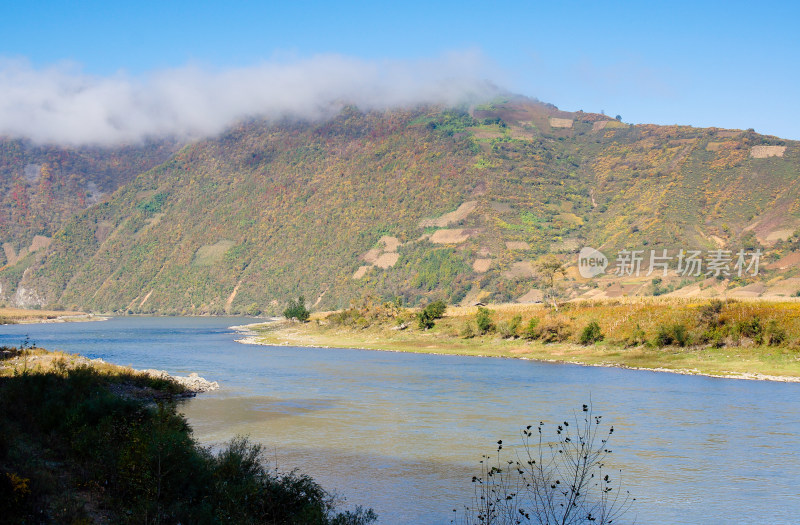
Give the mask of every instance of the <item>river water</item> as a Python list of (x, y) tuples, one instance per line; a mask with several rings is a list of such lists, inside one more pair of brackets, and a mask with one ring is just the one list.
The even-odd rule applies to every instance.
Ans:
[(494, 451), (496, 441), (519, 442), (519, 430), (527, 424), (562, 422), (591, 399), (594, 411), (615, 427), (608, 466), (621, 470), (624, 485), (637, 499), (626, 518), (642, 524), (681, 523), (798, 523), (800, 494), (800, 384), (748, 381), (493, 358), (460, 357), (354, 350), (256, 346), (237, 344), (231, 326), (253, 321), (233, 318), (151, 318), (127, 317), (101, 322), (0, 326), (0, 345), (18, 345), (27, 336), (39, 346), (67, 351), (138, 368), (156, 368), (183, 375), (193, 372), (222, 384), (219, 392), (200, 395), (181, 406), (201, 443), (214, 446), (240, 434), (264, 444), (271, 460), (282, 470), (297, 468), (311, 475), (325, 487), (346, 497), (348, 505), (372, 506), (385, 524), (449, 524), (455, 509), (469, 501), (480, 455)]

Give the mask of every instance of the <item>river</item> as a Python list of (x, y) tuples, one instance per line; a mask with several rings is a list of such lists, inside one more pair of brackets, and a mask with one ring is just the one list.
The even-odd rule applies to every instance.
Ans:
[(201, 443), (214, 446), (242, 433), (265, 445), (271, 461), (283, 470), (298, 468), (346, 498), (349, 505), (373, 506), (384, 524), (449, 524), (454, 510), (469, 501), (480, 455), (492, 452), (498, 438), (513, 444), (526, 424), (562, 422), (591, 399), (594, 411), (615, 427), (608, 465), (621, 470), (624, 485), (637, 499), (626, 518), (641, 524), (682, 523), (797, 523), (800, 500), (800, 384), (749, 381), (494, 358), (463, 357), (354, 350), (239, 345), (229, 327), (253, 321), (234, 318), (155, 318), (129, 317), (100, 322), (0, 326), (0, 345), (18, 345), (27, 336), (39, 346), (72, 352), (138, 368), (161, 368), (177, 375), (195, 372), (222, 385), (220, 391), (200, 395), (181, 406)]

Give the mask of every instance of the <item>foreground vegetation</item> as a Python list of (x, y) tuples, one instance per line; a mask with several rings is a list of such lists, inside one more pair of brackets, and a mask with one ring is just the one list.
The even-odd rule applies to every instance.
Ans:
[(751, 378), (789, 379), (800, 378), (800, 304), (794, 302), (700, 301), (654, 298), (637, 298), (600, 302), (575, 302), (561, 305), (558, 311), (544, 305), (499, 305), (488, 307), (448, 308), (443, 317), (435, 321), (425, 315), (425, 309), (407, 309), (396, 303), (378, 303), (367, 300), (349, 309), (329, 314), (316, 314), (309, 323), (276, 323), (259, 326), (256, 341), (265, 344), (288, 344), (375, 349), (401, 351), (524, 358), (598, 365), (608, 365)]
[(364, 524), (375, 520), (372, 511), (337, 512), (335, 499), (309, 477), (295, 472), (283, 473), (268, 469), (261, 447), (242, 438), (234, 439), (217, 453), (197, 445), (185, 419), (176, 410), (175, 397), (184, 391), (179, 384), (107, 364), (85, 364), (81, 358), (25, 347), (0, 349), (0, 514), (4, 523), (271, 523), (302, 524)]
[(620, 523), (636, 500), (627, 490), (623, 490), (619, 474), (606, 466), (606, 461), (611, 452), (608, 443), (614, 432), (613, 426), (601, 430), (602, 416), (594, 413), (591, 405), (583, 404), (581, 412), (549, 429), (542, 421), (535, 428), (530, 424), (521, 431), (522, 444), (505, 451), (503, 440), (498, 441), (495, 454), (483, 456), (480, 462), (480, 474), (473, 477), (474, 491), (473, 501), (459, 516), (457, 508), (454, 522), (466, 525), (518, 525), (524, 523), (535, 523), (540, 525), (589, 524), (603, 524)]

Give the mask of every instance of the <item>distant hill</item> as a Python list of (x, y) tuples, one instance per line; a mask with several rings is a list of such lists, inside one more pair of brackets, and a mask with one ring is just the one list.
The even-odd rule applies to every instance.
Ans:
[[(534, 261), (549, 252), (574, 265), (579, 247), (592, 246), (610, 254), (622, 249), (763, 249), (764, 265), (782, 258), (792, 263), (763, 270), (759, 280), (783, 278), (787, 295), (793, 291), (796, 260), (786, 259), (800, 243), (794, 233), (800, 225), (800, 143), (740, 130), (628, 124), (604, 115), (561, 111), (551, 105), (520, 97), (504, 97), (485, 104), (461, 108), (426, 107), (367, 113), (348, 107), (330, 121), (269, 123), (255, 120), (239, 124), (221, 136), (191, 144), (124, 185), (109, 198), (70, 218), (47, 246), (0, 270), (0, 298), (7, 303), (53, 305), (101, 311), (176, 313), (280, 313), (290, 297), (302, 295), (317, 309), (338, 308), (369, 295), (382, 300), (400, 296), (410, 305), (438, 297), (452, 302), (534, 300), (543, 283)], [(704, 278), (632, 279), (582, 279), (572, 268), (563, 284), (566, 296), (612, 296), (619, 293), (678, 293), (679, 289), (735, 288), (751, 281), (719, 279), (704, 286)]]
[(52, 235), (71, 217), (100, 201), (139, 174), (166, 161), (180, 147), (173, 141), (160, 141), (137, 145), (108, 148), (92, 147), (70, 148), (36, 145), (24, 140), (0, 137), (0, 266), (13, 263), (29, 252), (39, 250), (48, 244)]

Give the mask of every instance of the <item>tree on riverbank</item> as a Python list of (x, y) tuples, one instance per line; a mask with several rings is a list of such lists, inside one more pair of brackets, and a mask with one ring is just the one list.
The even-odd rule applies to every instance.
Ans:
[(418, 326), (421, 329), (427, 330), (435, 326), (435, 321), (442, 318), (446, 310), (446, 305), (443, 301), (439, 300), (430, 303), (417, 314)]
[(295, 319), (301, 322), (307, 321), (310, 317), (310, 313), (305, 304), (304, 296), (299, 296), (298, 300), (291, 299), (287, 308), (284, 310), (283, 315), (288, 319)]

